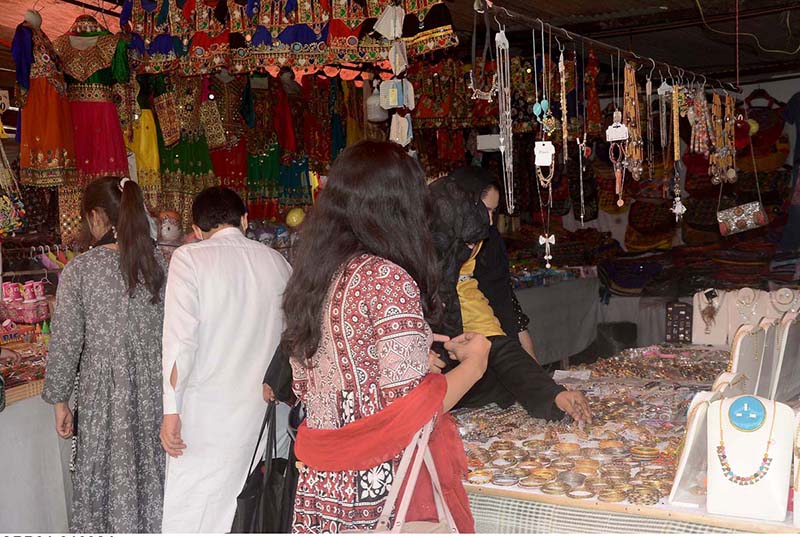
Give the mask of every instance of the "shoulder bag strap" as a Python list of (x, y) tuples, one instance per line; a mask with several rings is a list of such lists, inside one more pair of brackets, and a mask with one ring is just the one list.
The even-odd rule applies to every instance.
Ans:
[(271, 411), (274, 415), (274, 403), (270, 402), (268, 405), (260, 430), (259, 434), (258, 439), (255, 446), (253, 455), (251, 459), (251, 462), (248, 468), (248, 475), (252, 469), (254, 463), (258, 454), (258, 450), (263, 433), (269, 419)]
[(375, 532), (380, 533), (388, 532), (390, 527), (390, 518), (394, 510), (399, 494), (401, 486), (411, 464), (413, 456), (419, 442), (422, 430), (415, 434), (408, 446), (406, 447), (398, 467), (397, 471), (393, 477), (393, 485), (385, 501), (384, 506), (376, 527)]

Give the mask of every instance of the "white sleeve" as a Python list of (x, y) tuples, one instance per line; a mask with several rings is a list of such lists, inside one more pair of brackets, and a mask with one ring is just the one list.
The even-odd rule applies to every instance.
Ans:
[[(165, 296), (165, 312), (162, 341), (163, 350), (162, 361), (163, 387), (163, 414), (173, 414), (181, 412), (183, 390), (192, 371), (198, 346), (198, 339), (200, 318), (198, 289), (196, 275), (191, 258), (186, 249), (179, 249), (174, 252), (170, 263)], [(177, 367), (177, 382), (174, 390), (169, 380), (173, 367)]]

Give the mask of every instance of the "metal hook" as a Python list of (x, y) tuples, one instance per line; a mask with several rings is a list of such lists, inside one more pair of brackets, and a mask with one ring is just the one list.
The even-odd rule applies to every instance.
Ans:
[(655, 69), (656, 69), (656, 65), (655, 61), (651, 58), (646, 58), (649, 59), (651, 61), (652, 65), (652, 67), (648, 75), (647, 74), (647, 79), (650, 80)]
[(565, 49), (565, 47), (566, 46), (562, 45), (557, 36), (553, 36), (556, 41), (559, 47), (559, 50), (562, 54)]
[(671, 72), (671, 66), (669, 65), (667, 65), (668, 73), (668, 78), (670, 79), (670, 83), (671, 85), (674, 84), (674, 80), (673, 76)]
[(694, 85), (696, 80), (696, 73), (692, 71), (692, 78), (690, 84), (690, 85)]
[(703, 80), (702, 85), (703, 88), (705, 88), (707, 80), (706, 76), (703, 74), (701, 74)]

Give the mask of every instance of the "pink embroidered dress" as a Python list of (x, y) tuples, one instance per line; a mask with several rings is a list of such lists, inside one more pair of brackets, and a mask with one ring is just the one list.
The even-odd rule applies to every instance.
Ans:
[[(312, 358), (313, 367), (307, 368), (293, 359), (294, 391), (307, 407), (307, 426), (312, 429), (335, 429), (376, 413), (417, 386), (428, 371), (428, 350), (432, 341), (432, 332), (423, 317), (418, 286), (404, 269), (384, 259), (369, 255), (360, 255), (349, 262), (334, 277), (323, 307), (322, 330), (319, 348)], [(295, 506), (293, 531), (300, 533), (338, 532), (348, 530), (371, 530), (376, 526), (402, 453), (393, 460), (366, 471), (324, 472), (305, 467), (300, 470)]]

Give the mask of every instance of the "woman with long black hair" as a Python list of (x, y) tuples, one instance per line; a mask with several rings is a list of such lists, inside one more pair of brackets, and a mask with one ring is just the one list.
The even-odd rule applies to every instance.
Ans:
[[(55, 406), (56, 432), (64, 439), (76, 435), (73, 483), (74, 487), (70, 531), (74, 533), (160, 533), (165, 459), (160, 444), (159, 435), (162, 413), (161, 341), (166, 264), (151, 236), (150, 222), (139, 186), (128, 178), (105, 177), (90, 184), (83, 193), (82, 212), (95, 246), (70, 262), (63, 271), (59, 284), (42, 399)], [(70, 410), (69, 403), (75, 385), (75, 414)]]
[[(296, 456), (303, 463), (298, 482), (293, 530), (299, 532), (369, 531), (375, 528), (390, 489), (398, 485), (393, 478), (405, 447), (422, 426), (435, 417), (435, 427), (430, 444), (445, 498), (460, 532), (475, 532), (462, 482), (467, 467), (460, 435), (447, 412), (485, 372), (489, 340), (476, 334), (466, 334), (447, 342), (444, 347), (461, 363), (446, 375), (429, 374), (429, 353), (434, 337), (427, 323), (442, 311), (437, 292), (439, 270), (428, 225), (426, 182), (421, 167), (398, 144), (366, 141), (347, 148), (332, 166), (317, 205), (305, 223), (294, 260), (294, 271), (284, 295), (285, 326), (284, 343), (291, 356), (295, 392), (306, 405), (307, 417), (296, 438)], [(430, 483), (425, 472), (419, 478), (406, 521), (437, 519)]]

